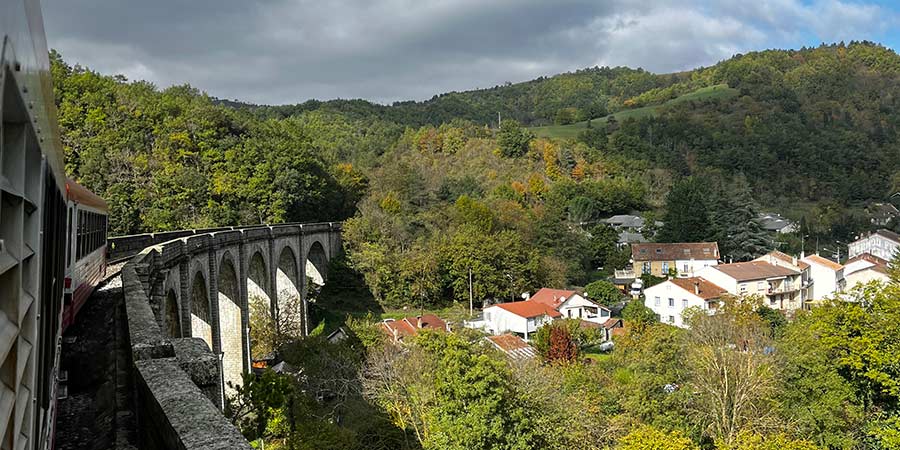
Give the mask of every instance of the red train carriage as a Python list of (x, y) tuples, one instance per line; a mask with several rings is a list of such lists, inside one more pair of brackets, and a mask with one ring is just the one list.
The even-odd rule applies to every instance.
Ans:
[(108, 214), (108, 205), (103, 199), (72, 180), (67, 178), (66, 185), (67, 217), (67, 237), (65, 279), (65, 299), (62, 326), (63, 331), (73, 322), (78, 312), (90, 296), (96, 286), (106, 276), (106, 249)]
[(46, 450), (53, 447), (62, 330), (72, 319), (102, 275), (105, 267), (106, 204), (97, 196), (65, 179), (62, 147), (56, 116), (48, 55), (39, 0), (0, 0), (0, 449)]

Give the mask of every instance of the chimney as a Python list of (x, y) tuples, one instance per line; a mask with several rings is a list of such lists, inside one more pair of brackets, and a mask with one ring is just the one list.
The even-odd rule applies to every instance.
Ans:
[(796, 256), (793, 256), (792, 258), (792, 262), (794, 266), (797, 266), (798, 264), (798, 260)]
[(419, 328), (419, 329), (423, 328), (423, 323), (421, 315), (416, 317), (417, 321), (417, 328)]
[(699, 281), (695, 281), (694, 284), (694, 293), (699, 296), (700, 292)]

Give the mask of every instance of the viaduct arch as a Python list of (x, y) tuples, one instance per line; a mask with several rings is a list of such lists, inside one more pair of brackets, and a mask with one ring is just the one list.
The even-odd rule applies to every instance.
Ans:
[[(134, 362), (174, 359), (183, 371), (219, 409), (223, 408), (225, 398), (251, 369), (253, 359), (262, 356), (251, 354), (251, 313), (262, 310), (279, 326), (291, 326), (297, 334), (305, 335), (309, 332), (306, 297), (311, 284), (322, 286), (327, 278), (327, 263), (341, 251), (340, 223), (320, 223), (188, 231), (111, 238), (112, 253), (146, 246), (127, 263), (122, 272), (126, 310)], [(264, 308), (251, 308), (251, 301), (264, 301)]]

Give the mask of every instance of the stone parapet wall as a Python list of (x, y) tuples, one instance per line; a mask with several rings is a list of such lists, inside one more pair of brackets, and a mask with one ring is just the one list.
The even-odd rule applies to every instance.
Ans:
[[(276, 239), (303, 239), (303, 235), (327, 236), (330, 255), (340, 250), (340, 223), (290, 224), (275, 226), (234, 227), (209, 230), (191, 230), (110, 238), (110, 260), (132, 255), (122, 270), (123, 293), (136, 392), (135, 399), (141, 449), (251, 449), (250, 445), (221, 412), (223, 393), (220, 354), (214, 353), (203, 339), (196, 337), (169, 337), (161, 326), (161, 301), (165, 303), (166, 275), (174, 273), (186, 281), (185, 271), (205, 260), (209, 282), (215, 285), (218, 253), (224, 249), (242, 247), (251, 242), (268, 241), (272, 247)], [(185, 305), (187, 319), (182, 318), (180, 328), (190, 333), (190, 309)], [(218, 323), (218, 309), (214, 310), (211, 319)], [(212, 347), (218, 349), (222, 346), (215, 338)]]

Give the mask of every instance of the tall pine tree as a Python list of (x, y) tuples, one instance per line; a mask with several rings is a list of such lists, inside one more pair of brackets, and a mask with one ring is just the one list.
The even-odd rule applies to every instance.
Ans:
[(714, 197), (714, 204), (711, 216), (715, 233), (714, 237), (718, 242), (723, 257), (736, 261), (745, 261), (753, 259), (769, 251), (772, 247), (772, 240), (761, 225), (757, 208), (746, 179), (742, 177), (736, 177), (732, 186), (722, 186)]
[(698, 242), (708, 240), (713, 235), (712, 224), (710, 218), (708, 190), (700, 180), (693, 177), (689, 177), (675, 183), (666, 199), (666, 212), (664, 218), (664, 224), (657, 237), (658, 242)]

